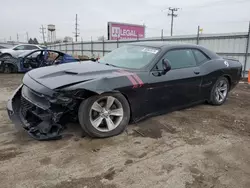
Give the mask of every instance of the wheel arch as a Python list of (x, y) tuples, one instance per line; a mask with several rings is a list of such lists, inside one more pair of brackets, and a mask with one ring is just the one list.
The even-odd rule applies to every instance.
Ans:
[(124, 93), (117, 90), (110, 91), (100, 92), (102, 93), (92, 91), (87, 89), (85, 91), (89, 92), (87, 93), (89, 94), (85, 95), (87, 99), (88, 98), (96, 95), (106, 94), (111, 93), (111, 94), (114, 93), (114, 94), (116, 93), (120, 93), (127, 101), (129, 105), (130, 113), (129, 121), (130, 121), (134, 118), (132, 118), (133, 116), (133, 112), (131, 107), (131, 103), (127, 95)]
[(10, 53), (4, 53), (0, 55), (0, 58), (4, 56), (5, 55), (7, 55), (13, 57)]
[(224, 77), (228, 80), (229, 86), (229, 91), (231, 89), (232, 79), (230, 75), (226, 74), (222, 76)]

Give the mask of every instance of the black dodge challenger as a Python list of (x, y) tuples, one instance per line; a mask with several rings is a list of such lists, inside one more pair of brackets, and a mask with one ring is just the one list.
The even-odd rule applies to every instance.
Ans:
[(122, 46), (108, 54), (96, 62), (86, 62), (72, 63), (35, 69), (25, 74), (23, 82), (16, 90), (9, 100), (7, 106), (9, 116), (16, 126), (24, 128), (30, 136), (38, 140), (60, 139), (67, 122), (74, 121), (79, 122), (84, 132), (92, 137), (108, 137), (116, 135), (122, 132), (129, 122), (135, 122), (149, 116), (156, 115), (190, 106), (198, 103), (207, 102), (214, 105), (220, 105), (224, 103), (230, 90), (234, 88), (239, 81), (241, 76), (242, 66), (240, 62), (236, 60), (223, 58), (203, 47), (195, 45), (184, 45), (168, 44), (161, 42), (140, 42)]

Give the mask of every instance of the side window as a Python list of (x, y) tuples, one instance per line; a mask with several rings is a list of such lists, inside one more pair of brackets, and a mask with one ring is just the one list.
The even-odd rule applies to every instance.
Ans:
[(161, 62), (158, 62), (155, 68), (155, 70), (162, 70), (162, 59), (168, 59), (170, 64), (171, 64), (171, 69), (176, 69), (192, 67), (196, 66), (196, 60), (193, 53), (191, 49), (177, 49), (179, 50), (174, 50), (168, 51), (160, 61)]
[(38, 49), (38, 47), (31, 45), (26, 45), (25, 48), (25, 50), (33, 50)]
[(16, 47), (12, 50), (24, 50), (25, 48), (25, 46), (23, 45), (21, 45)]
[(197, 64), (200, 65), (204, 63), (205, 63), (205, 62), (210, 60), (205, 54), (198, 50), (193, 50), (195, 56), (197, 61)]

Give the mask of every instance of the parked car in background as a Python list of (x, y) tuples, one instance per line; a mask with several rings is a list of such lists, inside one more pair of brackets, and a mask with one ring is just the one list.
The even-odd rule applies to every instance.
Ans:
[(4, 58), (17, 57), (21, 54), (25, 52), (27, 52), (40, 49), (46, 49), (46, 46), (37, 45), (29, 44), (21, 44), (16, 46), (15, 46), (11, 48), (0, 49), (0, 58)]
[(6, 49), (6, 47), (2, 46), (0, 46), (0, 49)]
[(16, 58), (15, 57), (7, 58), (1, 58), (0, 56), (0, 72), (9, 73), (22, 72), (26, 72), (32, 69), (47, 66), (72, 62), (79, 62), (79, 60), (73, 57), (72, 56), (59, 51), (38, 49), (39, 50), (33, 50), (23, 53)]
[(186, 45), (168, 44), (161, 42), (139, 42), (137, 43), (123, 46), (114, 50), (96, 62), (70, 63), (57, 66), (44, 67), (30, 71), (24, 76), (22, 85), (18, 87), (7, 104), (8, 114), (16, 126), (24, 128), (30, 136), (38, 140), (45, 140), (61, 138), (61, 133), (67, 122), (72, 120), (79, 121), (82, 128), (86, 134), (92, 137), (110, 137), (121, 133), (126, 127), (129, 122), (136, 122), (146, 117), (184, 108), (199, 103), (207, 102), (213, 105), (221, 105), (226, 101), (229, 91), (233, 89), (238, 83), (241, 77), (242, 65), (239, 61), (223, 58), (211, 51), (203, 47), (195, 45)]

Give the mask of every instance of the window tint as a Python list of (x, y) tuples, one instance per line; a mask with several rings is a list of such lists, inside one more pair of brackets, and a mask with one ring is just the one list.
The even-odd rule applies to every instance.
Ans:
[(25, 45), (24, 47), (24, 45), (21, 45), (16, 47), (12, 50), (24, 50)]
[(183, 68), (192, 67), (196, 66), (196, 61), (193, 53), (191, 49), (182, 49), (178, 50), (172, 50), (166, 53), (164, 56), (156, 66), (155, 69), (158, 70), (162, 70), (162, 60), (163, 59), (168, 59), (171, 66), (171, 69), (176, 69)]
[(200, 65), (205, 62), (209, 60), (209, 58), (204, 54), (200, 51), (198, 50), (193, 50), (194, 53), (197, 60), (198, 65)]
[(26, 45), (25, 48), (25, 50), (33, 50), (38, 49), (38, 47), (31, 45)]

